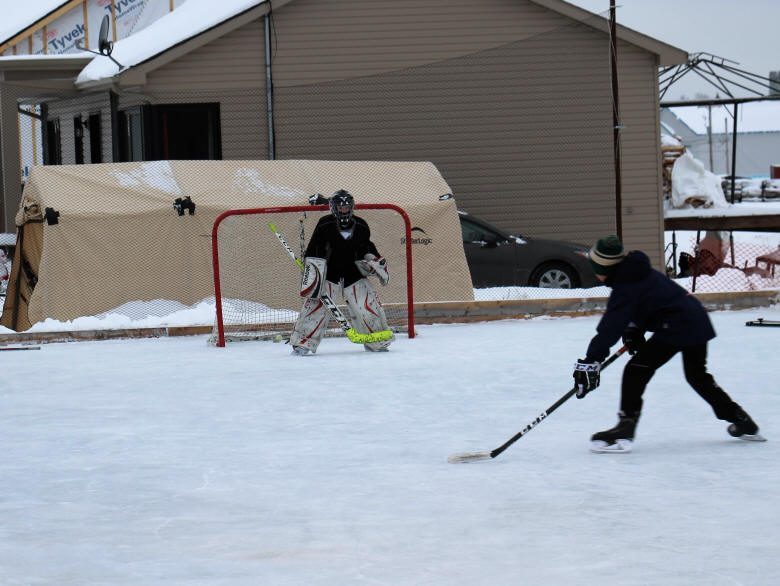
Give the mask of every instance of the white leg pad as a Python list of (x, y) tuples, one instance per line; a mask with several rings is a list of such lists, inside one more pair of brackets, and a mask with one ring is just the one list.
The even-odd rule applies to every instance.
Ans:
[[(317, 298), (307, 298), (304, 302), (298, 318), (296, 321), (290, 340), (290, 345), (306, 348), (314, 354), (326, 331), (330, 317), (330, 314), (321, 299)], [(325, 290), (331, 298), (336, 287), (331, 283), (325, 280)]]
[[(385, 312), (376, 292), (368, 281), (364, 278), (359, 280), (344, 290), (344, 297), (351, 315), (353, 328), (360, 333), (371, 333), (390, 329), (387, 320)], [(386, 349), (394, 338), (385, 341), (365, 344), (366, 349), (373, 351), (380, 351)]]

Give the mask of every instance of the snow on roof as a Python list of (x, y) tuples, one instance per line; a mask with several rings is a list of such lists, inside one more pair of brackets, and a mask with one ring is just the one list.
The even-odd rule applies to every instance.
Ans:
[[(780, 131), (780, 99), (740, 104), (738, 108), (738, 133), (757, 132), (773, 132)], [(678, 107), (670, 108), (671, 112), (697, 134), (707, 135), (708, 106), (698, 106), (696, 107)], [(726, 127), (724, 120), (728, 122), (728, 131), (731, 132), (733, 123), (733, 106), (712, 106), (712, 119), (713, 133), (723, 133)]]
[[(125, 67), (137, 65), (245, 11), (267, 0), (221, 0), (217, 3), (213, 0), (189, 0), (137, 33), (116, 42), (111, 56)], [(116, 64), (106, 57), (100, 56), (92, 60), (82, 71), (76, 81), (76, 85), (107, 79), (119, 73)]]
[(3, 2), (0, 11), (2, 15), (0, 19), (0, 43), (3, 43), (66, 3), (64, 0), (27, 0), (15, 2), (7, 1)]

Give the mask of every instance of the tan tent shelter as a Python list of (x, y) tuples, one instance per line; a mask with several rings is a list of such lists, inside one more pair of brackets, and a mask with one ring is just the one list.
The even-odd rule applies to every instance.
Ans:
[[(125, 310), (140, 301), (166, 307), (189, 307), (214, 296), (211, 233), (215, 218), (225, 210), (308, 205), (311, 194), (329, 195), (342, 187), (353, 193), (358, 203), (392, 203), (404, 209), (411, 218), (415, 302), (473, 300), (473, 290), (464, 254), (456, 206), (448, 185), (432, 163), (422, 162), (283, 161), (166, 161), (35, 167), (31, 172), (16, 219), (18, 237), (8, 292), (0, 324), (20, 332), (48, 318), (61, 321)], [(266, 225), (273, 220), (297, 252), (307, 239), (323, 211), (256, 217), (253, 225), (219, 235), (219, 249), (227, 274), (224, 279), (248, 284), (257, 302), (298, 311), (298, 271)], [(381, 291), (384, 303), (402, 302), (405, 294), (405, 231), (400, 215), (385, 210), (367, 210), (358, 214), (369, 222), (375, 243), (391, 264), (391, 286)], [(194, 213), (175, 204), (188, 199), (194, 203)]]

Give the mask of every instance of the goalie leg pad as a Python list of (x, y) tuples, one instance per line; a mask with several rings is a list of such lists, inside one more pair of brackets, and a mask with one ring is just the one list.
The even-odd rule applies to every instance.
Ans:
[[(315, 353), (326, 331), (330, 315), (322, 300), (318, 298), (308, 298), (304, 302), (290, 338), (290, 344), (295, 347), (301, 347)], [(326, 290), (329, 290), (331, 284), (326, 281)]]
[[(389, 332), (390, 330), (384, 310), (377, 294), (369, 282), (365, 279), (361, 279), (344, 289), (344, 297), (352, 317), (352, 327), (361, 334), (369, 334), (381, 332)], [(392, 333), (388, 339), (364, 344), (367, 349), (374, 351), (386, 349), (394, 339)]]
[(325, 282), (327, 264), (325, 259), (314, 257), (306, 257), (301, 280), (300, 293), (301, 297), (306, 297), (314, 299), (319, 298)]

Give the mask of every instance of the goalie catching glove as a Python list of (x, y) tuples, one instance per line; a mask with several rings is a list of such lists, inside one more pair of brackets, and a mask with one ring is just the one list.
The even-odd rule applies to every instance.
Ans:
[(596, 389), (600, 383), (600, 370), (601, 366), (599, 362), (588, 363), (580, 359), (574, 366), (573, 378), (575, 382), (576, 396), (578, 399), (582, 399), (590, 392)]
[(363, 276), (367, 277), (372, 275), (377, 277), (379, 281), (383, 286), (388, 284), (389, 280), (389, 272), (386, 259), (382, 257), (378, 257), (370, 253), (369, 253), (364, 256), (364, 260), (355, 261), (356, 265)]
[(301, 281), (300, 296), (308, 298), (319, 298), (322, 292), (325, 281), (326, 268), (327, 264), (325, 259), (314, 257), (307, 257), (304, 264)]

